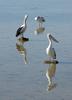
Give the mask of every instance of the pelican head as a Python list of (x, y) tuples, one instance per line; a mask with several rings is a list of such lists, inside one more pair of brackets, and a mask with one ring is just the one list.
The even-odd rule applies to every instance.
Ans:
[(37, 19), (37, 17), (35, 17), (35, 22)]
[(21, 25), (21, 27), (26, 25), (26, 22), (28, 18), (28, 15), (27, 14), (24, 16), (23, 25)]
[(40, 23), (45, 22), (45, 21), (44, 17), (38, 16), (36, 18), (35, 16), (35, 21), (39, 21)]
[(35, 17), (35, 21), (39, 20), (40, 18), (40, 16), (36, 16), (38, 17)]
[(28, 17), (27, 13), (24, 18), (26, 21)]
[(52, 40), (56, 42), (56, 43), (60, 42), (58, 41), (49, 33), (48, 32), (47, 37), (50, 41)]

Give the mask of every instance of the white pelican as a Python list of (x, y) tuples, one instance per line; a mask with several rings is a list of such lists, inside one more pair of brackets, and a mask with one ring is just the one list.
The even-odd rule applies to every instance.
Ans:
[(46, 21), (45, 20), (44, 17), (38, 16), (34, 18), (36, 19), (35, 20), (39, 23), (39, 27), (42, 27), (42, 23)]
[(20, 35), (22, 35), (23, 38), (23, 31), (24, 33), (27, 27), (26, 23), (28, 16), (29, 15), (25, 15), (23, 24), (17, 29), (16, 36), (17, 37)]
[(56, 54), (55, 50), (52, 46), (52, 40), (58, 43), (58, 42), (51, 34), (47, 34), (47, 39), (48, 37), (49, 43), (48, 48), (46, 48), (46, 52), (50, 59), (50, 60), (53, 59), (51, 60), (56, 59)]

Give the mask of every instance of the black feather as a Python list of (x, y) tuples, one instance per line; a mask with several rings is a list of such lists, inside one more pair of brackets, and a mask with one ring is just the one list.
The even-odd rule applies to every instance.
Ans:
[(17, 38), (22, 32), (21, 31), (23, 27), (21, 27), (17, 29), (16, 36)]
[(42, 16), (41, 18), (44, 23), (45, 21), (45, 20)]
[(53, 56), (54, 54), (53, 59), (56, 59), (56, 53), (54, 48), (52, 48), (53, 50)]

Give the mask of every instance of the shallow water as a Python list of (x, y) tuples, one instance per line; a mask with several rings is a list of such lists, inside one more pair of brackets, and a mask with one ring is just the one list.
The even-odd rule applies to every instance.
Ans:
[[(72, 1), (70, 0), (59, 0), (61, 1), (55, 0), (29, 0), (32, 2), (28, 3), (30, 1), (28, 0), (9, 0), (0, 0), (0, 99), (3, 100), (49, 100), (71, 100), (72, 96), (72, 44), (72, 17)], [(55, 77), (53, 77), (54, 84), (55, 82), (57, 86), (53, 87), (49, 92), (48, 87), (48, 81), (46, 75), (46, 73), (50, 65), (48, 64), (44, 64), (44, 61), (48, 59), (48, 57), (46, 54), (46, 49), (48, 45), (47, 34), (49, 32), (53, 34), (59, 42), (58, 44), (55, 43), (53, 44), (57, 54), (57, 59), (59, 62), (56, 66)], [(27, 30), (24, 34), (24, 36), (29, 38), (29, 41), (24, 43), (22, 49), (26, 50), (27, 56), (26, 54), (27, 64), (25, 64), (25, 55), (21, 55), (16, 46), (17, 40), (16, 36), (15, 38), (16, 31), (19, 26), (22, 22), (23, 18), (26, 13), (28, 14), (27, 29)], [(43, 26), (45, 29), (43, 33), (37, 34), (34, 33), (37, 27), (37, 23), (34, 21), (34, 17), (36, 16), (39, 15), (44, 16), (46, 21)]]

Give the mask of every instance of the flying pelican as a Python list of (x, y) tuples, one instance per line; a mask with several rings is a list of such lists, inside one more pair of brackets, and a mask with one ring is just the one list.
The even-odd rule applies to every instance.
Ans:
[(36, 17), (35, 18), (35, 22), (36, 20), (39, 24), (39, 27), (42, 27), (42, 23), (46, 21), (45, 20), (44, 17), (38, 16)]
[(29, 15), (25, 15), (23, 24), (17, 29), (16, 36), (17, 37), (20, 35), (22, 35), (23, 38), (23, 31), (24, 33), (27, 27), (26, 23), (28, 16)]
[(49, 43), (48, 48), (46, 48), (46, 52), (50, 59), (51, 60), (52, 58), (52, 60), (56, 59), (56, 54), (55, 50), (52, 46), (52, 40), (58, 43), (58, 42), (51, 34), (47, 34), (47, 39), (48, 37)]

